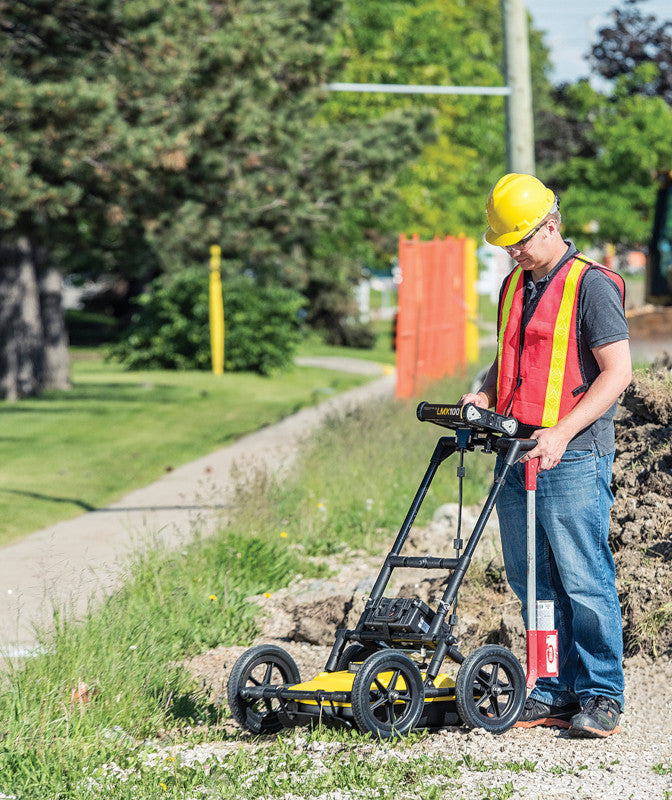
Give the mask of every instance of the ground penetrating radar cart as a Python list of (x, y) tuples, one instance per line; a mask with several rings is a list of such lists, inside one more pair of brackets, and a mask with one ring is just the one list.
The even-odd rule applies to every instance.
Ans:
[[(256, 734), (277, 732), (283, 728), (314, 722), (339, 723), (385, 738), (406, 734), (413, 729), (462, 724), (500, 734), (512, 727), (520, 715), (527, 694), (538, 676), (552, 674), (557, 661), (557, 645), (534, 628), (534, 560), (530, 569), (530, 553), (534, 540), (534, 500), (536, 485), (536, 459), (527, 463), (528, 532), (528, 612), (532, 608), (527, 635), (527, 676), (513, 652), (499, 645), (482, 645), (465, 657), (457, 647), (455, 606), (457, 594), (499, 493), (513, 465), (536, 444), (536, 440), (514, 438), (519, 427), (516, 419), (470, 405), (439, 405), (422, 402), (417, 409), (417, 418), (454, 430), (455, 436), (441, 436), (395, 541), (382, 566), (359, 621), (353, 630), (339, 629), (324, 671), (308, 682), (302, 682), (296, 665), (289, 653), (276, 645), (258, 645), (245, 652), (235, 663), (228, 680), (228, 699), (232, 714), (243, 729)], [(402, 555), (402, 550), (415, 519), (439, 466), (454, 453), (458, 453), (459, 512), (454, 557)], [(503, 462), (465, 547), (460, 534), (465, 453), (476, 450), (501, 454)], [(393, 571), (402, 568), (441, 570), (448, 574), (446, 589), (435, 611), (421, 600), (384, 596)], [(446, 658), (459, 665), (455, 680), (440, 670)]]

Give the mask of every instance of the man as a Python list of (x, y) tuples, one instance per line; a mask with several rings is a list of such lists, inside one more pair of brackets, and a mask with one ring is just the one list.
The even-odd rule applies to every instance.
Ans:
[(531, 175), (507, 174), (494, 185), (487, 202), (487, 242), (505, 248), (517, 264), (501, 286), (498, 319), (498, 353), (479, 392), (464, 395), (461, 400), (516, 417), (522, 424), (518, 435), (538, 442), (512, 469), (496, 504), (507, 577), (526, 614), (526, 501), (523, 462), (539, 458), (536, 516), (537, 600), (554, 600), (559, 652), (559, 678), (539, 678), (525, 705), (517, 726), (543, 725), (569, 728), (570, 737), (605, 737), (619, 731), (618, 722), (623, 709), (622, 626), (613, 558), (608, 545), (609, 520), (613, 497), (610, 487), (614, 448), (613, 418), (618, 397), (632, 379), (627, 324), (624, 313), (624, 283), (618, 274), (590, 261), (561, 236), (559, 202), (554, 193)]

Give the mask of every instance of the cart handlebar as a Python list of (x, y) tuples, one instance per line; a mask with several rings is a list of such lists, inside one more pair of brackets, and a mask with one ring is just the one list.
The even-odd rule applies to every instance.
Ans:
[(531, 451), (537, 444), (537, 439), (509, 439), (501, 438), (494, 444), (495, 448), (505, 454), (515, 442), (516, 445), (517, 453)]
[(432, 404), (422, 401), (418, 406), (416, 412), (419, 420), (431, 422), (454, 430), (468, 428), (478, 431), (491, 432), (507, 437), (514, 437), (518, 429), (518, 421), (513, 417), (502, 415), (490, 410), (481, 408), (472, 403), (458, 404)]

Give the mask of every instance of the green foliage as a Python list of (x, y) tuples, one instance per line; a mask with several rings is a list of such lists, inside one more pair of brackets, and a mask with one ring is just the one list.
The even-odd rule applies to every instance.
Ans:
[[(388, 207), (389, 181), (421, 148), (427, 137), (426, 115), (394, 113), (372, 122), (349, 121), (327, 127), (313, 121), (326, 96), (320, 87), (336, 67), (340, 54), (329, 49), (342, 18), (341, 3), (312, 0), (243, 0), (234, 4), (191, 0), (178, 3), (71, 0), (18, 3), (0, 0), (3, 25), (0, 34), (0, 231), (8, 235), (26, 234), (56, 255), (67, 272), (106, 271), (147, 278), (163, 271), (180, 271), (184, 263), (205, 263), (208, 245), (219, 243), (231, 277), (250, 270), (259, 281), (304, 289), (314, 272), (323, 270), (319, 255), (334, 248), (341, 257), (338, 281), (352, 284), (360, 278), (360, 254), (367, 250), (364, 229)], [(361, 215), (354, 226), (342, 222), (353, 207)]]
[[(209, 316), (209, 291), (207, 277), (202, 269), (192, 268), (155, 280), (148, 292), (137, 299), (140, 307), (131, 324), (111, 350), (111, 354), (131, 369), (210, 369), (211, 363)], [(274, 369), (288, 365), (300, 337), (297, 314), (305, 301), (297, 292), (277, 286), (261, 286), (249, 277), (243, 276), (223, 282), (223, 293), (226, 332), (225, 341), (225, 369), (233, 371), (252, 371), (267, 375)]]
[[(377, 243), (391, 255), (396, 251), (398, 231), (417, 232), (424, 237), (464, 233), (480, 238), (482, 234), (484, 205), (489, 189), (505, 168), (505, 102), (502, 97), (359, 94), (334, 94), (322, 113), (329, 121), (358, 118), (374, 121), (391, 109), (428, 110), (434, 119), (434, 139), (426, 144), (420, 158), (404, 166), (396, 182), (396, 199), (379, 223), (379, 231), (389, 235)], [(431, 84), (450, 86), (503, 86), (500, 3), (496, 0), (480, 0), (468, 3), (410, 0), (399, 1), (373, 0), (366, 3), (349, 2), (347, 23), (338, 42), (349, 54), (341, 80), (356, 82)], [(535, 95), (547, 90), (544, 72), (548, 64), (547, 52), (538, 34), (531, 30), (531, 58)]]
[[(353, 347), (363, 349), (371, 349), (375, 343), (375, 335), (370, 324), (359, 322), (353, 315), (353, 294), (347, 283), (335, 275), (329, 275), (326, 269), (313, 278), (305, 289), (308, 302), (307, 322), (313, 328), (323, 332), (324, 339), (327, 344), (335, 346)], [(337, 258), (327, 257), (326, 265), (336, 264)]]
[(244, 277), (226, 282), (223, 287), (224, 295), (225, 322), (228, 332), (226, 338), (225, 365), (227, 369), (235, 371), (253, 370), (267, 376), (274, 369), (289, 365), (300, 337), (298, 313), (306, 301), (298, 292), (278, 286), (259, 287), (252, 279)]
[[(630, 91), (631, 83), (637, 79), (637, 72), (629, 78), (618, 78), (611, 98), (593, 89), (586, 81), (562, 89), (556, 98), (560, 104), (557, 130), (577, 133), (566, 137), (556, 134), (556, 145), (551, 151), (552, 161), (542, 166), (545, 179), (561, 193), (561, 208), (567, 233), (581, 246), (603, 241), (644, 246), (648, 243), (652, 225), (656, 186), (651, 178), (655, 170), (672, 167), (672, 141), (669, 136), (672, 125), (672, 108), (660, 97), (651, 97)], [(599, 231), (591, 238), (585, 230), (593, 220), (599, 224)], [(652, 65), (641, 70), (648, 71)]]
[(591, 55), (592, 72), (610, 80), (609, 92), (596, 91), (586, 80), (558, 87), (553, 96), (540, 110), (537, 119), (537, 159), (540, 177), (560, 192), (566, 233), (584, 248), (610, 241), (623, 248), (646, 247), (651, 236), (656, 189), (653, 177), (657, 170), (669, 170), (672, 166), (672, 144), (669, 134), (672, 124), (669, 22), (661, 22), (641, 11), (636, 0), (614, 10), (611, 24), (599, 30)]

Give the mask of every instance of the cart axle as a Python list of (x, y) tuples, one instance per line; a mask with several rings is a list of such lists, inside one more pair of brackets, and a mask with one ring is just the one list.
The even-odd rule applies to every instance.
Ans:
[[(243, 687), (239, 689), (239, 697), (244, 700), (269, 700), (273, 699), (303, 701), (313, 701), (319, 703), (351, 703), (351, 693), (340, 691), (298, 690), (287, 686), (269, 685), (261, 686)], [(454, 687), (439, 688), (432, 686), (425, 685), (425, 697), (436, 699), (440, 698), (449, 699), (454, 698), (455, 691)]]

